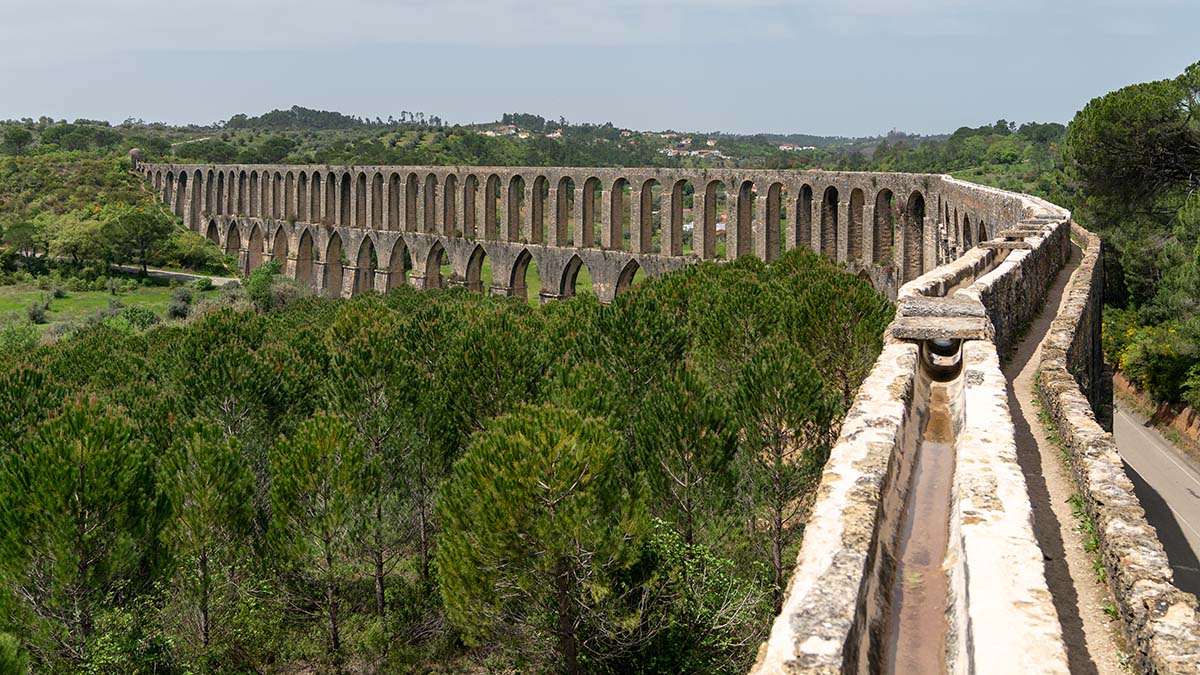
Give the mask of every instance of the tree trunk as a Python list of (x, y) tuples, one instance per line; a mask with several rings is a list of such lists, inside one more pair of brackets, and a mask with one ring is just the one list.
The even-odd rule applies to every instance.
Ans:
[(385, 612), (384, 565), (383, 542), (383, 528), (382, 497), (377, 493), (375, 502), (375, 527), (374, 538), (375, 542), (374, 557), (375, 590), (376, 610), (378, 616), (383, 619)]
[(327, 536), (325, 542), (325, 557), (326, 567), (325, 590), (329, 625), (330, 651), (335, 665), (340, 665), (341, 661), (340, 646), (340, 636), (338, 612), (338, 604), (333, 577), (333, 564), (330, 540)]
[(419, 527), (419, 533), (421, 557), (421, 579), (424, 583), (429, 581), (429, 567), (430, 567), (426, 509), (424, 493), (423, 493), (418, 507)]
[(210, 588), (207, 550), (202, 548), (199, 561), (200, 585), (200, 620), (201, 642), (206, 652), (210, 642), (209, 603)]
[(558, 605), (558, 638), (560, 655), (563, 661), (564, 671), (567, 675), (579, 675), (577, 642), (574, 632), (569, 573), (567, 562), (560, 558), (557, 564), (556, 577), (556, 590)]

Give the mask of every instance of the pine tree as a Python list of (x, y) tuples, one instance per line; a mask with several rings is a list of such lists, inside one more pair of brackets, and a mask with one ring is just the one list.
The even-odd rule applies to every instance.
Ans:
[(523, 408), (511, 416), (496, 419), (475, 437), (439, 494), (438, 513), (444, 527), (437, 559), (442, 594), (449, 617), (475, 641), (516, 625), (527, 629), (531, 641), (523, 647), (533, 654), (555, 652), (562, 671), (576, 675), (590, 639), (600, 631), (583, 629), (586, 624), (607, 617), (613, 624), (637, 619), (632, 616), (613, 617), (607, 606), (614, 600), (614, 579), (635, 564), (649, 525), (636, 484), (622, 471), (619, 439), (599, 420), (584, 418), (572, 411), (545, 406)]

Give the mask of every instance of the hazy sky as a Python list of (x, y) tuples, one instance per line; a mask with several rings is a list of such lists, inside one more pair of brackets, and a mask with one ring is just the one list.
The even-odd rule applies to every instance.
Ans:
[(1200, 3), (1195, 0), (839, 0), (425, 0), (0, 0), (0, 118), (49, 116), (207, 123), (296, 104), (385, 119), (404, 110), (440, 115), (449, 122), (490, 122), (509, 110), (644, 129), (798, 132), (828, 135), (865, 135), (900, 130), (934, 134), (998, 119), (1067, 122), (1090, 98), (1132, 82), (1173, 77), (1200, 57)]

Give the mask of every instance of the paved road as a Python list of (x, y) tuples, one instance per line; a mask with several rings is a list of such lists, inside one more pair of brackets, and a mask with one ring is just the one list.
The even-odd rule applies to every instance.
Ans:
[[(199, 278), (208, 278), (217, 287), (223, 286), (229, 283), (237, 282), (238, 279), (230, 277), (223, 277), (150, 268), (148, 271), (149, 276), (154, 277), (190, 281)], [(122, 265), (114, 265), (115, 268), (128, 273), (137, 273), (141, 271), (140, 266)]]
[(1120, 453), (1126, 463), (1126, 471), (1134, 485), (1135, 492), (1146, 512), (1148, 521), (1157, 531), (1174, 571), (1176, 584), (1183, 590), (1200, 595), (1200, 469), (1155, 429), (1145, 425), (1145, 420), (1118, 404), (1114, 419), (1114, 436)]

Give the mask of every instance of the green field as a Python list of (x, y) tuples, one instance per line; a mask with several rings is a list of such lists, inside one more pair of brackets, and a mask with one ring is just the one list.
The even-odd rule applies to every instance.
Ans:
[[(0, 287), (0, 326), (27, 321), (26, 309), (32, 302), (50, 300), (50, 307), (46, 314), (47, 322), (39, 327), (44, 330), (55, 324), (82, 320), (108, 308), (110, 299), (116, 299), (125, 307), (134, 306), (145, 307), (164, 317), (171, 298), (172, 288), (165, 286), (140, 286), (135, 290), (114, 295), (107, 291), (69, 291), (64, 298), (53, 298), (50, 292), (28, 283)], [(194, 302), (214, 292), (200, 293), (194, 291)]]

